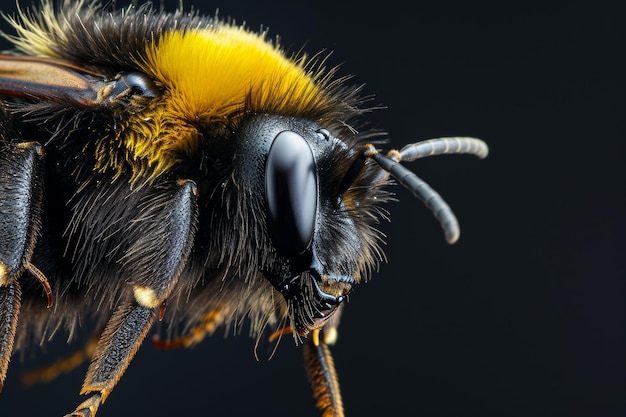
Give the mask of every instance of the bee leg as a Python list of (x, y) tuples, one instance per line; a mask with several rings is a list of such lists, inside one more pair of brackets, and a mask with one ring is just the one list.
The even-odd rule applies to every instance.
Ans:
[[(151, 327), (165, 300), (175, 286), (185, 266), (192, 249), (197, 222), (197, 188), (192, 181), (181, 180), (176, 183), (175, 187), (160, 187), (152, 196), (148, 197), (143, 210), (140, 214), (141, 222), (137, 222), (138, 231), (130, 230), (128, 234), (137, 241), (128, 249), (125, 268), (123, 274), (129, 277), (125, 280), (132, 283), (133, 300), (119, 305), (106, 325), (101, 336), (81, 390), (81, 394), (92, 394), (87, 400), (78, 406), (70, 416), (77, 417), (94, 417), (99, 407), (106, 399), (125, 371)], [(151, 246), (147, 249), (145, 242), (151, 242)]]
[(212, 334), (220, 323), (221, 319), (220, 310), (211, 310), (203, 316), (200, 324), (192, 328), (188, 334), (171, 340), (161, 340), (155, 335), (152, 341), (153, 345), (158, 349), (173, 349), (185, 347), (186, 348), (201, 342), (206, 336)]
[(66, 357), (62, 358), (47, 366), (27, 372), (21, 375), (20, 382), (25, 386), (29, 387), (38, 383), (46, 383), (51, 381), (60, 375), (74, 370), (79, 366), (90, 359), (94, 354), (102, 331), (98, 331), (90, 338), (86, 345)]
[[(2, 389), (13, 347), (21, 302), (21, 291), (19, 280), (26, 269), (37, 271), (30, 263), (38, 232), (42, 195), (43, 149), (38, 143), (29, 142), (18, 144), (6, 144), (0, 147), (0, 392)], [(43, 284), (48, 285), (42, 273), (39, 277)], [(49, 306), (51, 300), (49, 294)]]
[(2, 390), (4, 383), (12, 350), (20, 307), (21, 290), (18, 282), (16, 281), (6, 285), (0, 286), (0, 391)]
[(333, 359), (326, 341), (320, 339), (320, 329), (312, 330), (312, 336), (304, 347), (305, 362), (307, 371), (313, 390), (317, 408), (321, 410), (323, 417), (343, 417), (344, 413), (339, 384), (335, 368)]
[(81, 395), (97, 391), (94, 395), (78, 406), (71, 416), (94, 417), (100, 404), (105, 401), (108, 395), (120, 378), (134, 356), (141, 343), (152, 326), (156, 313), (154, 308), (148, 308), (133, 302), (119, 307), (108, 322), (99, 341), (91, 364), (81, 391)]
[(270, 335), (268, 339), (269, 342), (273, 342), (278, 339), (285, 335), (291, 334), (293, 331), (291, 327), (292, 326), (286, 326), (277, 330)]

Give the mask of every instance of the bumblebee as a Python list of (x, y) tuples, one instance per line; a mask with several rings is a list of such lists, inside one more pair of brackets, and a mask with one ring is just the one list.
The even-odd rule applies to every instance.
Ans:
[(335, 341), (341, 311), (354, 286), (367, 280), (384, 257), (377, 224), (387, 216), (383, 204), (394, 198), (388, 186), (398, 182), (426, 204), (441, 224), (447, 241), (453, 244), (460, 237), (456, 217), (440, 195), (400, 163), (433, 155), (466, 153), (485, 158), (489, 150), (482, 140), (466, 137), (431, 139), (382, 154), (376, 146), (386, 142), (385, 134), (367, 125), (368, 99), (320, 55), (288, 54), (278, 42), (234, 22), (179, 9), (169, 13), (148, 3), (121, 9), (85, 1), (67, 1), (59, 5), (44, 0), (39, 6), (8, 18), (16, 33), (6, 35), (15, 51), (0, 55), (0, 93), (3, 102), (0, 129), (0, 389), (13, 353), (64, 332), (73, 339), (84, 322), (93, 326), (96, 342), (81, 393), (87, 397), (68, 415), (94, 417), (157, 322), (161, 322), (166, 336), (153, 341), (161, 348), (190, 347), (220, 327), (238, 332), (245, 319), (252, 337), (292, 335), (296, 344), (301, 344), (317, 407), (324, 416), (344, 416), (338, 381), (328, 346)]

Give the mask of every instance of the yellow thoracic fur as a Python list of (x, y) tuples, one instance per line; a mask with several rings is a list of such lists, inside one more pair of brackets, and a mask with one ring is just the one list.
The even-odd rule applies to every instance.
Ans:
[[(192, 153), (197, 147), (200, 136), (198, 126), (216, 123), (227, 126), (238, 120), (247, 104), (248, 110), (293, 116), (302, 116), (312, 109), (324, 107), (329, 104), (324, 88), (330, 74), (315, 66), (306, 56), (288, 57), (279, 45), (266, 39), (264, 32), (253, 32), (242, 26), (214, 19), (211, 24), (181, 29), (174, 27), (145, 40), (145, 50), (134, 52), (130, 58), (141, 72), (149, 76), (164, 93), (142, 110), (136, 109), (120, 123), (114, 137), (101, 138), (96, 145), (96, 170), (116, 170), (116, 178), (125, 170), (124, 166), (130, 163), (132, 180), (153, 179), (166, 172), (186, 153)], [(72, 31), (70, 20), (76, 18), (75, 10), (84, 10), (85, 2), (68, 3), (62, 8), (56, 11), (50, 1), (44, 1), (38, 14), (20, 10), (17, 19), (11, 19), (18, 35), (10, 38), (16, 48), (29, 55), (64, 59), (58, 53), (59, 43), (69, 45), (67, 34)]]
[(243, 105), (246, 96), (250, 96), (255, 108), (297, 114), (302, 108), (321, 103), (322, 96), (315, 82), (315, 74), (308, 73), (304, 65), (305, 59), (295, 61), (287, 58), (278, 47), (265, 40), (263, 35), (248, 31), (242, 27), (225, 24), (219, 24), (210, 28), (184, 32), (176, 31), (164, 33), (154, 45), (148, 45), (147, 60), (139, 63), (143, 71), (165, 86), (171, 97), (171, 110), (182, 118), (189, 120), (218, 120), (231, 114)]

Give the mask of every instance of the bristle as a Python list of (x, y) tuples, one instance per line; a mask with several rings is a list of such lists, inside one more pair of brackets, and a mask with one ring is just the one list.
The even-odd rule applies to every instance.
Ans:
[(209, 29), (165, 32), (156, 42), (147, 45), (146, 59), (139, 63), (143, 71), (165, 86), (170, 95), (172, 109), (185, 119), (206, 121), (223, 120), (243, 108), (248, 96), (256, 110), (297, 115), (304, 109), (324, 105), (324, 95), (315, 81), (315, 76), (305, 69), (305, 60), (296, 61), (287, 58), (279, 48), (266, 40), (263, 33), (251, 32), (240, 26), (232, 26), (228, 24), (219, 24)]

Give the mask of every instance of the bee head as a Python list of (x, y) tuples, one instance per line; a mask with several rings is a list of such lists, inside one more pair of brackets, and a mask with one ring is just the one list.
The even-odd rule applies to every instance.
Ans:
[(378, 219), (376, 205), (389, 197), (380, 187), (387, 181), (373, 170), (366, 170), (345, 190), (344, 178), (357, 151), (316, 123), (306, 119), (263, 114), (251, 117), (243, 126), (239, 133), (239, 180), (246, 184), (243, 188), (256, 191), (251, 198), (256, 199), (262, 209), (256, 215), (264, 230), (263, 234), (269, 250), (263, 247), (258, 249), (267, 253), (259, 258), (268, 260), (261, 268), (264, 275), (286, 300), (294, 332), (301, 336), (323, 325), (343, 303), (355, 284), (366, 277), (379, 259), (378, 234), (372, 226)]

